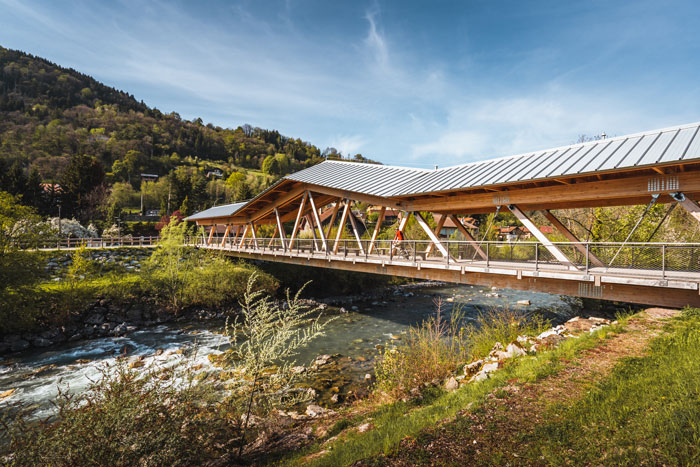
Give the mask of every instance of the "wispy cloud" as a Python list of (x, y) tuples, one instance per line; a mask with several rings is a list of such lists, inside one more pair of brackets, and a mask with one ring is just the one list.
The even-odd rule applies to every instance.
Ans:
[[(692, 12), (678, 12), (678, 18), (655, 27), (654, 10), (663, 8), (649, 0), (627, 30), (619, 30), (628, 8), (610, 7), (601, 21), (597, 14), (570, 13), (566, 4), (553, 8), (535, 5), (495, 16), (489, 7), (477, 4), (437, 8), (390, 1), (342, 2), (275, 0), (269, 2), (204, 2), (194, 7), (188, 3), (126, 0), (111, 4), (76, 0), (68, 5), (42, 0), (0, 0), (0, 41), (92, 75), (166, 111), (177, 111), (186, 118), (201, 117), (223, 127), (251, 123), (310, 141), (320, 147), (332, 146), (346, 154), (358, 153), (387, 163), (431, 166), (436, 163), (442, 166), (571, 143), (580, 134), (620, 134), (699, 119), (700, 89), (697, 84), (697, 64), (687, 58), (700, 50)], [(648, 29), (654, 30), (653, 44), (644, 44)], [(590, 33), (583, 38), (576, 32), (585, 26)]]

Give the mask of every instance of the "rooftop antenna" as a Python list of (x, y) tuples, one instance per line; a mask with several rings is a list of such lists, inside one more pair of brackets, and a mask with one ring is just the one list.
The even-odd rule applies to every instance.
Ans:
[(438, 170), (438, 165), (435, 165), (434, 168), (436, 170)]
[(604, 131), (601, 135), (601, 139), (606, 139), (607, 137), (607, 135)]

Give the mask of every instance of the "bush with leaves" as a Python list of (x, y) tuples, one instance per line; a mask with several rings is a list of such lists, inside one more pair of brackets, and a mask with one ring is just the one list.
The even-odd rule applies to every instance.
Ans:
[(128, 368), (125, 361), (119, 361), (114, 368), (105, 368), (101, 377), (84, 393), (76, 395), (61, 391), (55, 403), (59, 413), (50, 419), (40, 421), (30, 420), (28, 411), (22, 411), (13, 419), (1, 419), (0, 460), (4, 465), (43, 465), (66, 466), (99, 465), (121, 466), (200, 465), (209, 460), (219, 458), (226, 453), (228, 444), (238, 439), (238, 430), (216, 401), (216, 394), (211, 387), (203, 383), (196, 384), (193, 371), (187, 370), (153, 368), (145, 372)]
[(442, 303), (439, 299), (435, 303), (437, 314), (422, 322), (420, 326), (410, 328), (407, 336), (400, 345), (386, 347), (382, 356), (377, 362), (375, 368), (378, 394), (396, 398), (408, 395), (413, 388), (419, 388), (424, 384), (443, 379), (453, 373), (458, 366), (468, 359), (468, 350), (465, 339), (464, 314), (461, 308), (455, 307), (452, 311), (448, 320), (444, 318), (442, 312)]
[(232, 387), (230, 403), (244, 410), (242, 430), (243, 440), (239, 453), (243, 450), (250, 420), (252, 415), (267, 416), (271, 410), (291, 407), (309, 400), (311, 396), (308, 391), (295, 387), (297, 374), (291, 370), (294, 365), (293, 358), (301, 347), (323, 334), (324, 327), (332, 320), (321, 320), (318, 308), (311, 308), (303, 304), (300, 299), (301, 289), (291, 298), (288, 290), (285, 306), (279, 306), (273, 302), (270, 296), (256, 289), (257, 274), (253, 274), (249, 279), (242, 303), (242, 312), (225, 331), (234, 339), (234, 348), (228, 352), (225, 362), (238, 377)]

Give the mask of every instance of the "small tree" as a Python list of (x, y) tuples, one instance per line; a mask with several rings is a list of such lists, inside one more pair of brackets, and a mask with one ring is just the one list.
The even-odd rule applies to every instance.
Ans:
[(265, 413), (275, 408), (290, 407), (310, 399), (309, 391), (294, 389), (296, 374), (291, 370), (294, 365), (292, 358), (298, 353), (298, 349), (322, 334), (325, 327), (331, 320), (320, 322), (319, 308), (311, 308), (301, 303), (300, 296), (304, 286), (292, 298), (287, 290), (286, 307), (275, 305), (270, 297), (255, 289), (257, 275), (253, 274), (249, 279), (243, 301), (240, 319), (236, 319), (230, 328), (227, 324), (226, 332), (240, 343), (230, 354), (233, 365), (242, 377), (234, 393), (235, 402), (244, 404), (245, 413), (242, 426), (242, 438), (239, 457), (242, 453), (250, 418), (253, 410)]
[(149, 259), (147, 265), (147, 271), (153, 281), (157, 283), (157, 288), (166, 295), (171, 306), (174, 310), (178, 310), (181, 306), (184, 287), (188, 279), (188, 275), (193, 268), (191, 255), (186, 251), (188, 248), (185, 243), (188, 229), (186, 223), (173, 220), (163, 227), (160, 232), (161, 237), (158, 246)]

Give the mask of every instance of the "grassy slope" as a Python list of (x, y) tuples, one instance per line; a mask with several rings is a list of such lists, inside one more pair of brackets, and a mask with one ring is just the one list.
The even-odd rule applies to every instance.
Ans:
[[(358, 425), (369, 421), (375, 427), (371, 430), (361, 434), (354, 430), (347, 430), (336, 440), (323, 445), (319, 443), (283, 462), (288, 465), (309, 464), (323, 466), (348, 465), (358, 460), (382, 453), (387, 454), (394, 453), (400, 441), (406, 437), (416, 435), (423, 429), (455, 415), (466, 408), (474, 408), (485, 401), (489, 393), (516, 380), (520, 382), (533, 382), (555, 373), (569, 360), (582, 351), (594, 347), (610, 336), (623, 331), (622, 326), (613, 326), (580, 338), (567, 341), (554, 350), (541, 353), (535, 358), (523, 358), (510, 363), (493, 377), (480, 383), (467, 385), (454, 392), (442, 393), (433, 399), (424, 401), (424, 405), (416, 407), (415, 403), (398, 402), (382, 408), (376, 412), (344, 422), (347, 425)], [(325, 450), (329, 452), (311, 459), (303, 456)]]
[[(484, 385), (469, 385), (405, 416), (398, 410), (389, 418), (376, 418), (377, 429), (362, 435), (355, 434), (316, 461), (316, 465), (346, 465), (360, 459), (362, 465), (507, 465), (699, 465), (700, 458), (700, 310), (686, 310), (680, 317), (665, 321), (638, 315), (625, 325), (622, 334), (618, 328), (566, 342), (559, 348), (533, 359), (516, 362)], [(587, 348), (586, 359), (571, 359)], [(438, 414), (459, 416), (440, 421)], [(470, 401), (475, 404), (462, 411)]]
[(540, 455), (547, 463), (556, 464), (572, 463), (577, 464), (602, 463), (612, 465), (640, 465), (644, 464), (689, 465), (700, 465), (700, 309), (686, 311), (667, 325), (668, 334), (658, 337), (651, 343), (647, 355), (625, 359), (614, 370), (597, 388), (572, 406), (554, 406), (547, 415), (548, 422), (537, 429), (529, 457)]

